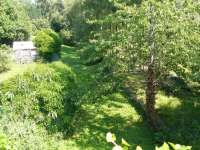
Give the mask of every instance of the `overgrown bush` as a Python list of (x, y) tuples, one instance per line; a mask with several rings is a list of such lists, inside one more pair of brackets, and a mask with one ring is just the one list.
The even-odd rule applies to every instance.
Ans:
[(60, 38), (58, 34), (57, 33), (50, 29), (43, 29), (39, 31), (36, 34), (36, 36), (34, 40), (35, 44), (40, 55), (44, 57), (44, 58), (51, 59), (52, 54), (57, 53), (59, 53), (61, 49), (61, 45), (62, 43)]
[(9, 146), (9, 142), (6, 136), (7, 135), (5, 135), (1, 133), (0, 134), (0, 149), (3, 150), (8, 150), (12, 147)]
[(62, 150), (67, 148), (63, 148), (63, 136), (61, 133), (57, 133), (53, 136), (47, 133), (49, 132), (43, 127), (36, 124), (34, 120), (21, 118), (17, 118), (14, 112), (8, 107), (1, 107), (0, 116), (1, 114), (0, 123), (0, 134), (1, 132), (0, 136), (0, 149), (3, 150)]
[(59, 32), (68, 26), (67, 22), (63, 16), (59, 15), (56, 13), (55, 15), (54, 13), (54, 17), (53, 15), (50, 23), (51, 27), (51, 30), (52, 28), (55, 32)]
[(26, 119), (30, 119), (34, 120), (37, 124), (41, 124), (51, 131), (64, 130), (66, 133), (70, 127), (71, 121), (76, 108), (76, 98), (74, 90), (76, 89), (76, 77), (71, 68), (60, 62), (56, 62), (48, 65), (39, 64), (34, 68), (25, 73), (14, 78), (6, 82), (4, 82), (0, 89), (1, 93), (0, 100), (1, 98), (1, 104), (10, 108), (14, 113), (15, 111), (16, 118)]
[(1, 45), (0, 48), (0, 73), (9, 69), (9, 61), (10, 63), (9, 50), (10, 50), (7, 46), (3, 45)]

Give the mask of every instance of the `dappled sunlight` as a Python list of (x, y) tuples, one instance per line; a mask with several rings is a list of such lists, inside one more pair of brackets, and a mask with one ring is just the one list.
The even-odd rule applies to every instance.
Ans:
[[(33, 150), (123, 150), (142, 150), (173, 149), (182, 149), (186, 145), (191, 145), (193, 150), (200, 150), (200, 144), (200, 40), (199, 15), (200, 0), (183, 1), (179, 0), (153, 0), (149, 1), (135, 0), (0, 0), (0, 137), (0, 149)], [(14, 62), (14, 56), (25, 61)], [(33, 54), (35, 59), (28, 64)], [(107, 132), (111, 140), (107, 140)], [(191, 146), (185, 149), (191, 150)]]
[[(124, 96), (119, 93), (115, 93), (104, 98), (103, 103), (97, 104), (90, 104), (83, 106), (82, 110), (79, 114), (82, 118), (81, 122), (77, 122), (78, 126), (77, 128), (82, 127), (82, 129), (78, 129), (76, 133), (76, 141), (77, 145), (81, 146), (80, 149), (88, 148), (97, 150), (106, 149), (111, 149), (111, 145), (107, 144), (105, 139), (106, 133), (110, 131), (116, 134), (119, 138), (118, 140), (123, 137), (125, 139), (131, 144), (132, 144), (134, 149), (136, 145), (141, 144), (145, 148), (149, 149), (149, 150), (153, 149), (153, 140), (151, 137), (152, 131), (147, 128), (148, 125), (144, 122), (142, 118), (134, 109), (128, 102), (128, 101)], [(115, 100), (116, 97), (116, 102)]]
[(158, 109), (164, 107), (170, 107), (171, 109), (175, 109), (179, 107), (181, 107), (182, 103), (182, 102), (179, 98), (172, 96), (166, 96), (163, 92), (159, 92), (156, 96), (156, 108)]
[(164, 122), (165, 126), (164, 130), (162, 130), (158, 137), (166, 141), (171, 141), (177, 143), (191, 145), (193, 146), (193, 149), (198, 149), (199, 145), (198, 144), (200, 141), (199, 134), (200, 130), (199, 126), (200, 122), (200, 117), (199, 119), (200, 113), (199, 96), (197, 95), (188, 95), (184, 97), (168, 96), (166, 96), (163, 92), (159, 92), (157, 96), (157, 102), (156, 106), (159, 114)]

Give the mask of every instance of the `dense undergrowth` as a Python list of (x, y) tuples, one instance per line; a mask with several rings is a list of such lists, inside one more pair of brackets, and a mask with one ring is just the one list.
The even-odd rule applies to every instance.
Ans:
[[(65, 135), (69, 134), (71, 131), (73, 120), (73, 116), (76, 110), (77, 105), (76, 101), (77, 101), (75, 93), (76, 87), (76, 76), (74, 72), (66, 65), (60, 62), (56, 62), (51, 64), (38, 64), (21, 75), (19, 75), (4, 82), (1, 86), (1, 132), (4, 132), (13, 143), (10, 143), (17, 149), (41, 149), (44, 145), (40, 139), (46, 140), (41, 135), (53, 134), (58, 132), (62, 132), (64, 136)], [(30, 144), (25, 143), (27, 142), (31, 142), (31, 140), (37, 140)], [(42, 143), (35, 144), (40, 141)], [(31, 139), (31, 135), (33, 138)]]

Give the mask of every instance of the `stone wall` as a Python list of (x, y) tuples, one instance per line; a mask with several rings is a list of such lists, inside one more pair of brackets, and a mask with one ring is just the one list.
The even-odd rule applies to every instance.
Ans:
[(26, 50), (17, 50), (13, 51), (14, 59), (16, 62), (16, 63), (23, 64), (31, 63), (36, 60), (37, 56), (37, 54), (36, 50), (32, 50), (28, 49)]

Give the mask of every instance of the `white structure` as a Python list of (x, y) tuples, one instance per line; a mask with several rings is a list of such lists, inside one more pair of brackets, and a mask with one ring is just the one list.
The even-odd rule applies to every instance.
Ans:
[(37, 55), (36, 48), (33, 43), (32, 41), (16, 41), (14, 42), (13, 43), (13, 53), (14, 59), (15, 59), (17, 63), (30, 63), (34, 61), (36, 59)]

